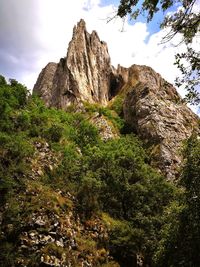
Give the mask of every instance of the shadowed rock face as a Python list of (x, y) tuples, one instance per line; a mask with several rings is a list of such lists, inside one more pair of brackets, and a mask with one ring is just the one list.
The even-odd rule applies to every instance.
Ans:
[(57, 66), (57, 64), (55, 63), (48, 63), (47, 65), (41, 72), (34, 87), (33, 92), (34, 93), (40, 96), (44, 101), (46, 105), (46, 106), (50, 107), (51, 106), (52, 98), (52, 92), (54, 84), (54, 77), (56, 72)]
[(60, 63), (50, 63), (42, 70), (34, 87), (33, 92), (37, 93), (44, 101), (48, 107), (49, 106), (65, 109), (72, 104), (81, 105), (82, 102), (97, 103), (104, 105), (108, 104), (109, 100), (121, 93), (125, 96), (123, 107), (124, 119), (134, 130), (149, 148), (151, 155), (151, 164), (156, 167), (170, 179), (174, 179), (181, 165), (180, 149), (183, 141), (189, 137), (193, 131), (198, 128), (198, 118), (183, 102), (174, 87), (166, 81), (150, 67), (144, 66), (133, 65), (129, 68), (125, 68), (119, 65), (116, 70), (111, 64), (106, 43), (101, 41), (94, 30), (90, 35), (86, 30), (85, 22), (82, 20), (74, 27), (73, 36), (68, 48), (67, 57), (60, 59)]

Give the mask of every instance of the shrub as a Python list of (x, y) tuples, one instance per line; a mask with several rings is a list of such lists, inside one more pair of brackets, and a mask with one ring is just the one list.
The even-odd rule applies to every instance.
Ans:
[(17, 187), (21, 187), (23, 183), (23, 179), (22, 179), (29, 169), (29, 166), (25, 159), (33, 153), (33, 147), (25, 140), (23, 135), (9, 135), (0, 132), (0, 191), (2, 195), (2, 202), (10, 190)]
[(101, 190), (102, 184), (100, 180), (96, 179), (93, 173), (87, 172), (86, 176), (83, 177), (78, 191), (77, 198), (79, 202), (78, 207), (79, 211), (85, 219), (88, 219), (98, 211), (100, 207), (99, 206), (100, 202), (98, 200)]
[(17, 116), (16, 121), (17, 119), (16, 124), (16, 128), (21, 131), (25, 131), (29, 129), (31, 127), (30, 120), (30, 115), (26, 112), (19, 112), (21, 113)]
[(59, 142), (63, 135), (63, 130), (64, 130), (62, 126), (54, 124), (47, 130), (46, 135), (49, 141), (55, 142)]
[(125, 96), (123, 95), (118, 95), (120, 96), (116, 96), (113, 100), (110, 106), (111, 109), (114, 110), (120, 117), (123, 113), (123, 104)]
[(98, 129), (85, 119), (80, 120), (82, 121), (76, 121), (74, 126), (76, 127), (75, 130), (75, 135), (72, 137), (73, 139), (80, 148), (83, 148), (88, 145), (94, 145), (98, 144), (99, 140)]

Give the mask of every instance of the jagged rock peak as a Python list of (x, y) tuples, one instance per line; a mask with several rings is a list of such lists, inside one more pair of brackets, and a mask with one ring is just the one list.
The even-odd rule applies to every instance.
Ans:
[[(109, 100), (115, 101), (115, 97), (120, 92), (119, 98), (123, 98), (123, 115), (126, 122), (130, 125), (133, 130), (148, 146), (151, 153), (151, 163), (170, 179), (175, 178), (181, 165), (182, 159), (180, 154), (180, 150), (183, 141), (191, 135), (193, 131), (198, 131), (198, 118), (184, 103), (174, 87), (162, 78), (160, 74), (156, 73), (151, 67), (134, 65), (128, 68), (123, 67), (119, 65), (116, 69), (112, 67), (106, 43), (102, 42), (94, 30), (90, 35), (86, 29), (85, 20), (82, 20), (74, 27), (72, 39), (69, 44), (67, 54), (65, 58), (61, 58), (59, 63), (49, 63), (42, 71), (38, 78), (33, 91), (41, 96), (47, 106), (53, 106), (59, 108), (65, 109), (71, 104), (81, 105), (82, 102), (97, 103), (104, 105), (108, 104)], [(94, 121), (98, 124), (102, 124), (102, 121)]]
[[(52, 67), (49, 71), (49, 65), (47, 65), (40, 75), (34, 87), (33, 91), (40, 95), (48, 106), (53, 106), (65, 109), (68, 105), (85, 101), (92, 103), (97, 102), (103, 105), (106, 105), (110, 97), (110, 91), (111, 77), (113, 77), (113, 68), (111, 65), (107, 46), (106, 42), (102, 42), (94, 30), (90, 35), (86, 30), (86, 26), (85, 21), (81, 19), (79, 23), (74, 27), (72, 39), (69, 44), (66, 58), (62, 58), (52, 74)], [(44, 77), (48, 77), (51, 82), (47, 81)], [(51, 72), (51, 75), (47, 74)]]
[(94, 38), (97, 38), (99, 42), (101, 42), (101, 44), (104, 44), (107, 48), (107, 44), (103, 41), (101, 41), (97, 33), (94, 29), (91, 34), (88, 34), (86, 27), (86, 22), (82, 19), (77, 23), (78, 24), (74, 26), (73, 31), (72, 42), (75, 39), (80, 40), (80, 36), (85, 35), (88, 37), (90, 36), (91, 40)]
[(76, 30), (76, 29), (80, 29), (81, 28), (85, 30), (86, 30), (86, 24), (84, 20), (83, 19), (79, 19), (81, 20), (77, 23), (77, 27), (75, 24), (73, 31), (74, 34)]

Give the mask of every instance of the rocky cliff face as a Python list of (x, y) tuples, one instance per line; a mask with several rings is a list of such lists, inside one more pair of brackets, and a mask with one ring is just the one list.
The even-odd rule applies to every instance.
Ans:
[(80, 22), (74, 27), (72, 40), (69, 44), (67, 55), (64, 59), (63, 57), (58, 64), (52, 63), (48, 64), (41, 73), (34, 87), (33, 92), (38, 93), (43, 99), (47, 105), (65, 109), (64, 108), (71, 104), (77, 103), (81, 101), (85, 101), (93, 103), (97, 102), (103, 105), (106, 105), (110, 97), (110, 91), (109, 91), (112, 80), (112, 67), (110, 61), (110, 57), (108, 53), (108, 49), (106, 43), (101, 41), (94, 30), (90, 35), (86, 30), (85, 22), (81, 19)]
[(181, 163), (180, 148), (183, 141), (190, 136), (193, 131), (198, 128), (198, 118), (183, 102), (173, 86), (167, 82), (157, 73), (151, 67), (134, 65), (129, 68), (125, 68), (119, 65), (116, 70), (111, 64), (106, 43), (101, 41), (94, 30), (90, 35), (86, 30), (85, 22), (82, 20), (74, 27), (73, 36), (69, 46), (66, 58), (62, 58), (58, 64), (54, 63), (49, 63), (42, 71), (34, 87), (34, 92), (41, 96), (47, 106), (53, 106), (59, 108), (65, 109), (72, 104), (79, 104), (85, 101), (91, 103), (98, 103), (102, 105), (107, 105), (110, 100), (120, 96), (124, 98), (123, 103), (123, 115), (125, 120), (148, 146), (151, 154), (151, 163), (160, 170), (170, 179), (175, 177)]
[(48, 63), (46, 67), (42, 70), (37, 80), (37, 82), (35, 85), (33, 92), (37, 94), (43, 99), (45, 103), (48, 107), (51, 106), (52, 101), (52, 93), (54, 77), (57, 68), (57, 64), (52, 62), (53, 63)]
[(143, 66), (132, 66), (129, 70), (130, 75), (127, 82), (130, 84), (129, 89), (124, 101), (123, 108), (125, 120), (131, 125), (134, 130), (149, 147), (151, 154), (151, 164), (159, 168), (167, 177), (169, 180), (175, 178), (181, 165), (181, 148), (183, 141), (189, 137), (198, 127), (198, 118), (184, 103), (173, 86), (167, 82), (158, 74), (149, 67)]

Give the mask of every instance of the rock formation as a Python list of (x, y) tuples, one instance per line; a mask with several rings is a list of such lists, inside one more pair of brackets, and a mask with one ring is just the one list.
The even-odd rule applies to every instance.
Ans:
[(48, 106), (53, 106), (64, 109), (69, 105), (82, 101), (86, 101), (92, 103), (97, 102), (106, 105), (110, 97), (109, 95), (109, 91), (112, 79), (112, 67), (110, 61), (110, 57), (108, 53), (108, 49), (106, 43), (101, 41), (94, 30), (90, 35), (86, 30), (85, 22), (81, 19), (77, 26), (74, 27), (72, 40), (69, 44), (68, 50), (66, 58), (62, 58), (58, 64), (50, 63), (43, 69), (34, 87), (33, 92), (39, 94)]
[(116, 70), (111, 64), (106, 43), (101, 41), (94, 30), (90, 35), (86, 30), (85, 22), (82, 20), (74, 27), (73, 36), (69, 46), (66, 58), (62, 58), (58, 64), (54, 63), (49, 63), (42, 71), (34, 87), (33, 92), (37, 93), (43, 99), (47, 106), (51, 106), (64, 109), (73, 104), (80, 106), (81, 102), (98, 103), (104, 106), (108, 104), (110, 100), (120, 96), (124, 98), (123, 109), (123, 115), (126, 122), (132, 127), (134, 132), (146, 143), (150, 151), (152, 164), (160, 170), (170, 179), (175, 177), (181, 162), (180, 149), (183, 141), (190, 136), (194, 129), (198, 129), (198, 118), (183, 102), (173, 86), (166, 81), (150, 67), (133, 65), (129, 68), (125, 68), (119, 65)]
[(167, 177), (169, 179), (174, 178), (178, 172), (182, 160), (181, 155), (181, 147), (184, 140), (187, 139), (198, 126), (197, 124), (198, 118), (184, 103), (173, 86), (167, 82), (157, 73), (149, 67), (143, 66), (138, 66), (134, 65), (129, 70), (130, 75), (128, 82), (130, 85), (129, 90), (126, 95), (123, 107), (124, 115), (125, 120), (131, 125), (134, 130), (148, 146), (151, 152), (151, 157), (152, 165), (159, 168)]
[(50, 63), (48, 63), (46, 67), (42, 70), (39, 76), (36, 84), (33, 90), (33, 92), (39, 95), (43, 100), (48, 107), (51, 106), (52, 93), (53, 83), (54, 76), (57, 68), (57, 64), (52, 62)]

